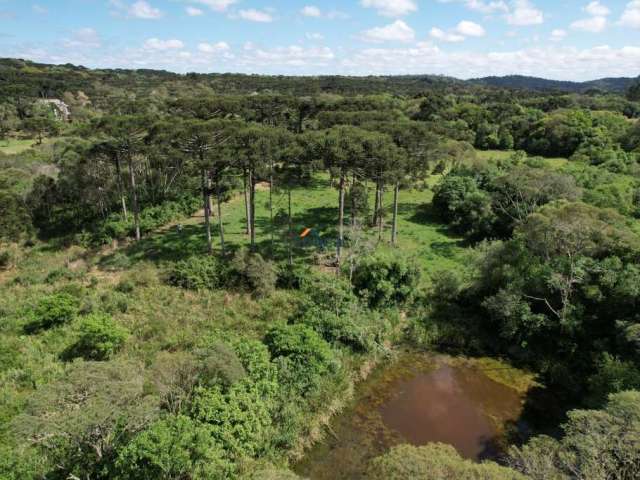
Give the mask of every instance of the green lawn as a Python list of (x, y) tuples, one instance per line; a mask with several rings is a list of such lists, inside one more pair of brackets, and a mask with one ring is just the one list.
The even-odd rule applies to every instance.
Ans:
[(0, 152), (9, 155), (18, 154), (23, 152), (35, 146), (36, 141), (32, 139), (21, 140), (17, 139), (9, 139), (5, 141), (0, 141)]
[[(465, 250), (461, 239), (451, 235), (446, 226), (434, 219), (430, 209), (432, 192), (427, 189), (401, 191), (399, 205), (399, 232), (398, 247), (391, 247), (390, 242), (392, 192), (385, 192), (385, 206), (388, 210), (382, 241), (378, 242), (378, 233), (376, 229), (367, 229), (360, 236), (359, 245), (391, 252), (396, 248), (406, 254), (414, 255), (428, 278), (443, 270), (464, 268)], [(319, 175), (310, 187), (294, 189), (293, 196), (294, 237), (293, 241), (296, 260), (311, 262), (316, 257), (331, 257), (334, 251), (337, 237), (338, 191), (331, 187), (327, 176)], [(181, 232), (176, 228), (169, 228), (151, 235), (127, 249), (127, 255), (134, 261), (152, 260), (158, 263), (173, 261), (203, 252), (206, 247), (202, 214), (199, 213), (184, 222)], [(287, 221), (278, 224), (272, 229), (270, 223), (268, 205), (268, 189), (264, 186), (258, 189), (256, 197), (256, 233), (258, 250), (267, 257), (283, 261), (287, 256)], [(249, 239), (245, 232), (245, 213), (242, 195), (238, 195), (222, 206), (226, 241), (229, 247), (236, 248), (249, 245)], [(286, 218), (287, 199), (286, 192), (281, 191), (274, 194), (274, 215)], [(317, 232), (301, 240), (299, 234), (307, 227)], [(213, 229), (215, 249), (219, 248), (217, 226)], [(373, 205), (373, 188), (370, 194), (370, 205)], [(348, 226), (345, 234), (349, 239), (350, 233)], [(350, 222), (347, 209), (346, 226)]]

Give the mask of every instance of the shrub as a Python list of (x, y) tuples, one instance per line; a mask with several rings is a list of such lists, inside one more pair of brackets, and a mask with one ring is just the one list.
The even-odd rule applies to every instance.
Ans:
[(433, 443), (423, 446), (417, 447), (409, 445), (401, 445), (393, 447), (388, 453), (376, 458), (371, 462), (367, 477), (372, 480), (398, 480), (411, 479), (420, 480), (443, 479), (473, 480), (477, 479), (490, 480), (525, 480), (524, 476), (515, 471), (492, 462), (476, 463), (462, 458), (452, 446), (439, 443)]
[(219, 341), (215, 341), (208, 347), (197, 352), (202, 371), (201, 376), (205, 383), (218, 383), (226, 387), (228, 387), (246, 376), (246, 372), (238, 356), (233, 349), (224, 343)]
[(157, 421), (144, 431), (138, 434), (119, 454), (116, 464), (123, 478), (134, 478), (142, 480), (153, 480), (163, 478), (201, 480), (212, 480), (229, 478), (231, 464), (223, 458), (223, 452), (213, 439), (208, 426), (182, 415), (166, 417)]
[(338, 342), (349, 347), (356, 352), (363, 352), (372, 350), (375, 344), (375, 339), (374, 330), (376, 323), (371, 317), (375, 316), (375, 312), (367, 311), (366, 313), (359, 310), (355, 310), (349, 314), (341, 315), (336, 315), (334, 312), (322, 309), (316, 307), (308, 310), (303, 317), (301, 322), (311, 327), (317, 332), (327, 341), (333, 343)]
[(312, 305), (328, 311), (334, 312), (338, 315), (348, 314), (352, 309), (354, 304), (358, 303), (358, 298), (354, 295), (352, 287), (346, 279), (338, 278), (334, 275), (322, 274), (310, 272), (311, 273), (303, 278), (302, 289), (304, 295)]
[(277, 279), (277, 271), (275, 265), (271, 262), (264, 260), (260, 254), (256, 253), (252, 253), (245, 249), (237, 251), (231, 263), (232, 270), (239, 284), (249, 289), (258, 297), (267, 297), (275, 291)]
[(433, 207), (435, 211), (442, 219), (450, 224), (455, 232), (466, 235), (471, 238), (476, 239), (487, 237), (493, 233), (496, 217), (492, 209), (491, 199), (488, 193), (480, 189), (477, 182), (474, 178), (451, 173), (445, 177), (436, 188), (433, 200)]
[(67, 293), (58, 293), (47, 296), (41, 299), (31, 313), (32, 319), (26, 326), (25, 329), (28, 333), (33, 333), (43, 329), (46, 329), (69, 322), (78, 314), (80, 302), (77, 298)]
[(122, 348), (128, 337), (129, 333), (125, 328), (119, 325), (109, 316), (105, 314), (91, 314), (83, 319), (79, 327), (80, 333), (80, 337), (75, 345), (70, 348), (69, 356), (82, 357), (86, 360), (91, 360), (102, 361), (110, 358)]
[(367, 301), (371, 307), (385, 307), (402, 304), (411, 299), (419, 283), (420, 271), (415, 262), (411, 261), (405, 257), (396, 255), (392, 257), (373, 256), (365, 258), (357, 265), (353, 275), (352, 282), (356, 293)]
[(125, 294), (118, 291), (108, 291), (100, 296), (100, 305), (98, 308), (110, 314), (123, 313), (127, 313), (129, 306), (129, 297)]
[(0, 270), (5, 270), (11, 268), (13, 264), (13, 256), (9, 250), (0, 250)]
[(610, 395), (604, 410), (573, 410), (568, 412), (567, 421), (562, 427), (564, 435), (558, 440), (544, 435), (533, 437), (523, 447), (510, 447), (508, 463), (529, 477), (536, 480), (575, 478), (629, 480), (638, 478), (638, 466), (640, 462), (640, 445), (636, 440), (640, 435), (640, 392), (628, 391)]
[(50, 271), (47, 275), (45, 279), (45, 283), (50, 284), (54, 284), (59, 281), (66, 280), (68, 281), (80, 279), (84, 276), (85, 272), (83, 271), (73, 271), (66, 267), (62, 267)]
[(219, 288), (223, 283), (226, 276), (225, 272), (225, 268), (216, 257), (210, 256), (194, 256), (176, 263), (169, 274), (168, 279), (169, 284), (191, 290)]
[(277, 280), (276, 284), (278, 288), (287, 289), (299, 290), (302, 286), (305, 278), (311, 274), (311, 270), (305, 266), (283, 264), (279, 266), (277, 274)]
[(121, 252), (115, 252), (114, 254), (103, 258), (100, 262), (100, 269), (107, 271), (116, 271), (125, 270), (131, 267), (132, 263), (131, 259), (125, 254)]
[(121, 281), (116, 285), (115, 289), (119, 292), (124, 294), (128, 294), (133, 292), (135, 288), (135, 285), (133, 281), (129, 279), (125, 279)]
[(322, 377), (336, 370), (337, 362), (329, 344), (315, 331), (309, 326), (302, 324), (279, 326), (270, 330), (265, 337), (265, 342), (273, 358), (279, 360), (279, 368), (285, 377), (285, 382), (292, 383), (292, 387), (304, 394), (314, 389)]

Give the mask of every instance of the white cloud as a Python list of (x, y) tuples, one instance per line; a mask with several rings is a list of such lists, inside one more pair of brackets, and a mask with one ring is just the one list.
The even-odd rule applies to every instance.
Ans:
[(376, 27), (362, 33), (362, 39), (368, 42), (377, 43), (393, 41), (398, 42), (412, 42), (415, 38), (415, 31), (402, 20), (395, 20), (397, 21), (383, 27)]
[(39, 15), (44, 15), (48, 14), (48, 10), (46, 7), (39, 5), (36, 4), (32, 6), (32, 8), (33, 12)]
[(598, 0), (594, 0), (584, 7), (584, 11), (588, 13), (590, 17), (585, 18), (572, 22), (570, 26), (572, 29), (595, 33), (603, 31), (606, 27), (608, 22), (606, 16), (610, 15), (610, 10), (605, 6), (601, 4)]
[(69, 48), (87, 49), (98, 48), (102, 47), (102, 41), (97, 31), (92, 28), (87, 27), (74, 31), (71, 39), (65, 39), (63, 42), (64, 47)]
[(446, 32), (439, 28), (435, 27), (431, 29), (429, 34), (434, 39), (450, 43), (455, 43), (464, 41), (468, 37), (481, 37), (485, 35), (485, 30), (481, 25), (467, 20), (463, 20), (453, 29), (448, 32)]
[(310, 5), (308, 5), (303, 8), (302, 9), (300, 13), (304, 16), (311, 17), (321, 17), (322, 13), (320, 9), (316, 6)]
[(417, 74), (426, 72), (454, 76), (460, 78), (468, 78), (491, 75), (508, 75), (515, 74), (539, 76), (542, 71), (547, 78), (566, 80), (582, 80), (612, 76), (625, 76), (630, 71), (640, 71), (640, 47), (629, 46), (616, 49), (606, 46), (583, 49), (555, 45), (547, 48), (532, 48), (508, 51), (478, 53), (480, 52), (445, 52), (426, 42), (407, 48), (378, 48), (362, 50), (341, 62), (342, 72), (352, 74)]
[(430, 36), (435, 39), (446, 42), (451, 43), (461, 42), (465, 40), (465, 37), (461, 35), (453, 33), (448, 33), (434, 26), (430, 31)]
[(128, 14), (132, 17), (142, 19), (153, 19), (153, 20), (161, 18), (163, 14), (160, 10), (151, 6), (147, 1), (143, 0), (139, 0), (134, 3), (130, 6), (128, 10)]
[(594, 33), (602, 32), (607, 26), (607, 21), (606, 17), (600, 16), (591, 17), (578, 20), (571, 23), (570, 28), (577, 30), (589, 32)]
[(145, 41), (144, 46), (146, 49), (155, 50), (169, 50), (180, 49), (184, 48), (184, 44), (182, 41), (175, 39), (163, 40), (156, 38), (151, 38)]
[(273, 18), (271, 14), (267, 12), (254, 9), (249, 9), (247, 10), (240, 10), (238, 13), (239, 17), (245, 20), (255, 22), (265, 23), (269, 23), (273, 21)]
[(238, 0), (191, 0), (194, 2), (208, 7), (214, 11), (220, 12), (227, 11), (228, 7), (238, 2)]
[(567, 35), (566, 31), (562, 29), (555, 29), (551, 32), (550, 39), (553, 41), (560, 41), (564, 39)]
[(336, 10), (332, 10), (334, 11), (331, 11), (326, 14), (326, 18), (333, 20), (336, 19), (341, 20), (345, 20), (350, 18), (350, 17), (347, 13), (340, 11)]
[(528, 0), (514, 0), (512, 3), (512, 7), (506, 17), (507, 22), (511, 25), (520, 26), (524, 26), (540, 24), (544, 22), (544, 13), (536, 7)]
[(640, 29), (640, 0), (633, 0), (627, 4), (625, 9), (618, 23), (623, 26), (628, 27)]
[(198, 51), (202, 53), (209, 54), (214, 54), (219, 53), (226, 52), (230, 50), (230, 46), (225, 42), (221, 41), (213, 44), (207, 43), (202, 43), (198, 44)]
[(610, 12), (609, 8), (602, 4), (597, 0), (596, 0), (589, 3), (584, 9), (589, 15), (594, 16), (609, 16)]
[(253, 71), (257, 68), (265, 68), (269, 69), (278, 68), (294, 69), (297, 70), (302, 68), (317, 67), (325, 68), (335, 59), (335, 55), (331, 49), (327, 47), (320, 47), (304, 48), (296, 45), (285, 47), (277, 47), (269, 49), (257, 48), (252, 44), (245, 47), (244, 54), (238, 58), (237, 63), (240, 67)]
[(380, 15), (394, 17), (403, 16), (418, 10), (418, 8), (415, 0), (361, 0), (361, 5), (366, 8), (373, 8), (377, 10)]
[(324, 40), (325, 37), (322, 34), (313, 32), (310, 32), (305, 35), (308, 40), (319, 41)]
[(204, 12), (200, 9), (195, 7), (189, 6), (187, 7), (186, 8), (186, 13), (190, 16), (200, 16), (204, 14)]
[(491, 14), (497, 12), (508, 12), (508, 7), (504, 0), (499, 0), (488, 1), (480, 0), (466, 0), (465, 5), (470, 9), (485, 14)]
[(485, 35), (485, 29), (480, 25), (471, 21), (465, 20), (459, 22), (455, 29), (458, 34), (468, 37), (481, 37)]

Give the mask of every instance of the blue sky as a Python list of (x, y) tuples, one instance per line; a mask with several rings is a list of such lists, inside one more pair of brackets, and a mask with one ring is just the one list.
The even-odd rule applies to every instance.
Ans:
[(465, 78), (489, 75), (522, 74), (558, 79), (584, 80), (608, 76), (635, 76), (640, 74), (640, 0), (349, 0), (324, 2), (308, 0), (0, 0), (0, 56), (24, 58), (47, 63), (74, 63), (91, 67), (160, 68), (178, 72), (230, 72), (307, 75), (326, 74), (442, 74)]

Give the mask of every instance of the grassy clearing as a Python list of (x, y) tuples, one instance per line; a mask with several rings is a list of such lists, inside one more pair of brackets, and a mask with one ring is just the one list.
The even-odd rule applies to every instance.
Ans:
[[(0, 141), (0, 153), (8, 155), (12, 155), (21, 153), (27, 150), (36, 146), (36, 141), (32, 139), (9, 139), (5, 141)], [(43, 143), (48, 141), (46, 139)]]
[[(391, 222), (391, 214), (387, 215), (382, 241), (378, 242), (378, 232), (366, 228), (360, 235), (359, 244), (367, 248), (390, 252), (396, 249), (415, 256), (428, 278), (442, 270), (462, 268), (465, 259), (462, 239), (452, 236), (444, 225), (436, 221), (430, 209), (431, 189), (401, 191), (399, 205), (399, 240), (397, 248), (389, 245)], [(328, 176), (318, 175), (311, 186), (295, 189), (293, 193), (293, 242), (295, 257), (298, 261), (311, 262), (324, 255), (332, 256), (337, 239), (338, 191), (330, 185)], [(132, 262), (150, 260), (159, 265), (201, 253), (206, 249), (202, 214), (201, 212), (182, 223), (181, 232), (176, 228), (164, 229), (129, 247), (125, 252)], [(258, 189), (256, 197), (256, 231), (258, 251), (268, 257), (282, 261), (287, 258), (288, 228), (285, 222), (277, 222), (277, 218), (285, 218), (287, 206), (287, 194), (280, 190), (273, 195), (275, 226), (271, 227), (268, 206), (268, 188), (263, 187)], [(246, 233), (246, 217), (242, 195), (238, 195), (223, 205), (223, 218), (226, 242), (233, 249), (249, 245), (249, 239)], [(298, 235), (306, 228), (311, 228), (315, 233), (301, 240)], [(390, 208), (392, 203), (392, 192), (385, 192), (385, 207)], [(214, 219), (214, 235), (217, 235), (217, 219)], [(370, 194), (370, 205), (373, 205), (373, 188)], [(218, 248), (218, 241), (215, 237), (215, 247)]]

